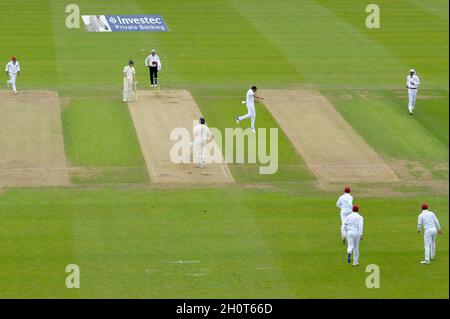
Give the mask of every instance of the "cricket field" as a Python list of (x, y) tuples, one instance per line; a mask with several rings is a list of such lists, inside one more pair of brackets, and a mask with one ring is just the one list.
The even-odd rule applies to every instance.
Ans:
[[(449, 41), (448, 0), (378, 0), (380, 28), (367, 28), (367, 2), (360, 0), (169, 0), (165, 1), (131, 0), (17, 0), (12, 3), (1, 0), (0, 55), (3, 67), (14, 54), (20, 62), (21, 72), (17, 80), (18, 96), (4, 85), (0, 92), (0, 298), (449, 298)], [(236, 128), (235, 117), (247, 111), (241, 102), (251, 85), (258, 85), (258, 94), (267, 98), (256, 106), (256, 128), (278, 128), (278, 170), (273, 174), (260, 174), (260, 163), (236, 163), (186, 172), (184, 167), (164, 161), (164, 149), (174, 143), (165, 132), (201, 113), (211, 128)], [(67, 5), (76, 3), (82, 15), (162, 15), (170, 31), (166, 32), (87, 32), (82, 20), (79, 28), (67, 27)], [(364, 238), (361, 242), (360, 266), (354, 268), (346, 263), (346, 247), (341, 243), (339, 210), (334, 205), (348, 184), (364, 218)], [(428, 202), (443, 227), (443, 235), (437, 238), (437, 258), (429, 265), (420, 264), (424, 251), (423, 237), (417, 235), (417, 219), (422, 202)], [(122, 71), (130, 59), (134, 59), (138, 83), (138, 101), (122, 103)], [(413, 117), (408, 114), (405, 78), (412, 67), (422, 80)], [(162, 61), (158, 89), (150, 87), (144, 60), (153, 47)], [(66, 266), (76, 264), (80, 273), (80, 288), (68, 288)], [(365, 284), (373, 265), (379, 269), (379, 288), (370, 288)], [(248, 119), (240, 124), (246, 129)]]

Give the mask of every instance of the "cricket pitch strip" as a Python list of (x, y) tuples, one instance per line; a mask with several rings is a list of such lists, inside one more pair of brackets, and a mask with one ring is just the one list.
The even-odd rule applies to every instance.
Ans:
[(384, 161), (356, 132), (342, 117), (328, 101), (327, 99), (317, 92), (302, 90), (264, 90), (264, 103), (291, 141), (310, 169), (316, 176), (320, 180), (338, 182), (375, 182), (398, 181), (397, 177), (393, 171)]
[(171, 162), (170, 151), (175, 142), (170, 140), (170, 133), (175, 128), (185, 128), (192, 132), (194, 120), (198, 120), (201, 115), (200, 110), (189, 92), (184, 90), (163, 90), (159, 91), (137, 91), (138, 101), (127, 103), (132, 118), (146, 164), (153, 183), (162, 184), (209, 185), (219, 185), (235, 183), (226, 163), (212, 163), (203, 169), (197, 168), (191, 163), (187, 168), (185, 163), (177, 164)]
[(1, 102), (0, 109), (0, 187), (43, 186), (60, 186), (69, 184), (62, 131), (60, 102), (58, 94), (52, 91), (22, 91), (17, 95), (13, 95), (11, 91), (0, 91), (0, 98)]

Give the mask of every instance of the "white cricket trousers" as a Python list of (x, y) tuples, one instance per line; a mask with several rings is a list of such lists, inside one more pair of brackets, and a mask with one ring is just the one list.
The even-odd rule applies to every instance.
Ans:
[(348, 231), (347, 234), (347, 238), (348, 246), (347, 253), (353, 253), (353, 263), (358, 262), (359, 256), (359, 247), (360, 237), (359, 232), (355, 231)]
[(124, 85), (123, 96), (123, 100), (124, 102), (129, 101), (131, 101), (132, 95), (133, 83), (133, 79), (128, 79), (124, 78)]
[(409, 111), (412, 112), (414, 110), (416, 101), (416, 97), (418, 89), (408, 89), (408, 100), (409, 98), (408, 107)]
[(13, 73), (9, 73), (10, 80), (7, 81), (8, 84), (11, 85), (14, 92), (17, 92), (16, 85), (16, 80), (17, 74)]
[(344, 237), (345, 239), (346, 235), (344, 227), (345, 220), (346, 218), (351, 212), (349, 212), (341, 211), (341, 235), (343, 239)]
[(247, 104), (247, 107), (248, 113), (244, 115), (239, 117), (239, 121), (241, 121), (248, 118), (251, 118), (251, 128), (254, 129), (255, 120), (256, 118), (256, 114), (255, 107), (249, 106)]
[(206, 142), (204, 141), (198, 141), (194, 140), (193, 147), (194, 160), (195, 164), (206, 165), (206, 160), (205, 156), (206, 152)]
[(428, 228), (430, 229), (425, 229), (424, 234), (425, 254), (425, 259), (426, 261), (430, 261), (430, 256), (432, 260), (435, 256), (435, 245), (437, 230), (436, 228)]

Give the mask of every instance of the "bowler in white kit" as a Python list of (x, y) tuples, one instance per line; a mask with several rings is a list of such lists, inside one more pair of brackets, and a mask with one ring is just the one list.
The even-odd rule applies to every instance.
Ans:
[(437, 233), (442, 234), (442, 230), (439, 222), (437, 218), (434, 213), (428, 210), (429, 207), (427, 203), (423, 203), (421, 207), (422, 211), (418, 218), (418, 234), (420, 234), (423, 227), (424, 231), (425, 257), (421, 262), (421, 264), (430, 264), (435, 257), (436, 249), (435, 245), (436, 241), (436, 237)]
[(409, 114), (413, 116), (413, 111), (415, 107), (416, 101), (417, 92), (420, 84), (420, 80), (415, 70), (411, 69), (408, 76), (407, 75), (406, 83), (406, 87), (408, 90), (408, 106)]
[(16, 86), (16, 79), (17, 77), (20, 73), (20, 65), (15, 56), (13, 56), (10, 62), (8, 62), (5, 69), (6, 75), (8, 75), (10, 79), (6, 82), (8, 87), (12, 87), (14, 94), (18, 94)]
[(344, 224), (344, 228), (346, 235), (348, 243), (347, 254), (347, 263), (351, 264), (351, 258), (353, 253), (353, 266), (357, 266), (359, 263), (359, 244), (363, 237), (363, 217), (359, 213), (359, 208), (356, 204), (352, 208), (352, 212), (346, 218)]
[(247, 114), (244, 115), (239, 117), (236, 117), (236, 122), (239, 126), (240, 121), (245, 120), (243, 119), (251, 118), (251, 128), (252, 132), (256, 133), (255, 126), (256, 113), (255, 106), (255, 99), (257, 103), (258, 100), (264, 100), (264, 98), (256, 95), (257, 88), (256, 86), (252, 86), (247, 92), (246, 97), (246, 101), (241, 102), (244, 104), (245, 102), (247, 109)]
[(350, 187), (346, 186), (344, 190), (344, 194), (339, 197), (337, 201), (336, 206), (340, 209), (341, 225), (341, 236), (343, 244), (345, 244), (346, 240), (345, 232), (344, 229), (344, 225), (346, 217), (352, 212), (353, 202), (353, 198), (350, 194), (351, 190)]

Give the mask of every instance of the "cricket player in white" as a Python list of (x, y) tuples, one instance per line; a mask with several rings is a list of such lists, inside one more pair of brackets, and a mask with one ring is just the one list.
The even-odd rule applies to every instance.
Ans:
[(351, 264), (351, 257), (353, 252), (353, 266), (357, 266), (359, 258), (359, 243), (361, 239), (362, 241), (363, 235), (363, 217), (358, 213), (359, 209), (358, 205), (354, 205), (352, 209), (352, 213), (347, 216), (345, 221), (344, 226), (348, 243), (347, 254), (347, 263)]
[(413, 116), (413, 111), (415, 107), (417, 92), (420, 84), (420, 80), (416, 73), (415, 69), (410, 69), (408, 77), (407, 75), (406, 83), (406, 87), (408, 90), (408, 100), (409, 100), (408, 104), (409, 114)]
[(11, 57), (11, 61), (7, 63), (5, 70), (6, 71), (6, 75), (9, 75), (10, 80), (7, 81), (7, 86), (9, 87), (11, 86), (13, 90), (14, 94), (18, 94), (16, 86), (16, 79), (17, 77), (20, 73), (20, 65), (15, 56)]
[(264, 100), (264, 98), (256, 95), (257, 88), (256, 86), (252, 86), (247, 92), (246, 97), (246, 101), (241, 102), (244, 104), (245, 103), (247, 107), (247, 114), (244, 115), (239, 117), (236, 117), (236, 122), (239, 126), (240, 121), (245, 120), (243, 119), (251, 118), (251, 126), (252, 132), (256, 133), (255, 126), (256, 113), (255, 106), (255, 99), (257, 103), (258, 100)]
[(343, 244), (345, 244), (346, 238), (344, 229), (344, 225), (346, 217), (352, 212), (353, 202), (353, 198), (350, 194), (350, 187), (345, 187), (344, 194), (340, 196), (338, 200), (337, 199), (336, 207), (340, 208), (341, 224), (341, 232), (342, 240)]
[(431, 260), (435, 258), (435, 251), (436, 253), (435, 245), (436, 237), (437, 233), (442, 234), (442, 230), (438, 220), (434, 213), (428, 210), (429, 207), (427, 203), (421, 205), (422, 211), (418, 218), (418, 234), (420, 234), (423, 226), (424, 232), (425, 257), (421, 264), (430, 264)]
[(206, 149), (207, 143), (211, 138), (212, 136), (208, 127), (205, 123), (205, 118), (199, 118), (199, 124), (196, 125), (193, 132), (193, 144), (194, 162), (196, 163), (196, 167), (201, 168), (206, 168)]
[(130, 60), (128, 65), (124, 67), (123, 72), (123, 80), (124, 84), (123, 97), (123, 102), (126, 102), (131, 101), (132, 92), (134, 83), (136, 79), (136, 74), (133, 60)]

